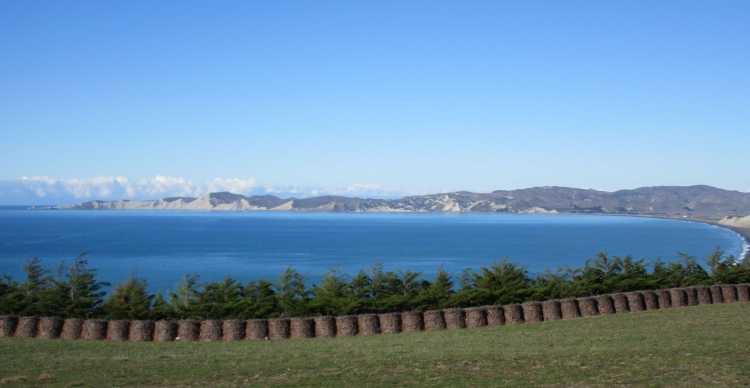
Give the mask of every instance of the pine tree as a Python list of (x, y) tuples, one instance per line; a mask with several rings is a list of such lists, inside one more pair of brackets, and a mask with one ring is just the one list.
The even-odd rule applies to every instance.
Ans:
[(102, 305), (102, 309), (106, 317), (110, 319), (128, 319), (132, 320), (139, 319), (147, 319), (150, 315), (150, 308), (155, 296), (148, 294), (146, 280), (137, 278), (136, 274), (134, 273), (127, 278), (123, 284), (116, 285), (114, 290), (106, 301)]
[(198, 284), (199, 274), (185, 275), (181, 282), (177, 283), (174, 292), (168, 290), (169, 303), (173, 310), (175, 317), (184, 318), (202, 319), (201, 312), (199, 311), (200, 303), (200, 289), (201, 285)]
[(239, 317), (245, 319), (270, 318), (278, 316), (276, 312), (276, 298), (273, 289), (273, 283), (262, 278), (256, 281), (250, 281), (242, 290), (243, 301)]
[(75, 260), (72, 266), (66, 268), (63, 261), (58, 268), (57, 277), (50, 290), (49, 304), (44, 315), (54, 315), (75, 318), (88, 318), (97, 316), (105, 294), (100, 288), (111, 285), (106, 282), (97, 282), (95, 278), (96, 270), (87, 268), (88, 261), (84, 259), (85, 253), (81, 253)]
[(307, 275), (303, 275), (294, 270), (289, 266), (279, 277), (279, 281), (272, 283), (275, 289), (276, 306), (281, 317), (288, 317), (303, 316), (307, 314), (308, 310), (308, 303), (310, 299), (310, 294), (304, 283)]

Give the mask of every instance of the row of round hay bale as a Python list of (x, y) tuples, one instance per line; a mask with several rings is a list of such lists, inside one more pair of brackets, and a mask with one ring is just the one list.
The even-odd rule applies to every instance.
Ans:
[(401, 314), (395, 313), (388, 313), (386, 314), (380, 314), (378, 317), (380, 328), (381, 334), (396, 334), (402, 332)]
[(736, 286), (737, 287), (738, 299), (739, 302), (750, 302), (750, 286), (747, 284), (741, 284)]
[(504, 315), (505, 317), (505, 321), (506, 325), (524, 324), (523, 310), (520, 304), (513, 304), (509, 305), (503, 306)]
[(177, 331), (177, 335), (176, 340), (183, 342), (188, 342), (197, 341), (200, 336), (200, 324), (198, 321), (191, 319), (183, 319), (178, 322)]
[(68, 318), (70, 319), (65, 319), (63, 325), (60, 337), (62, 339), (75, 340), (80, 339), (83, 326), (83, 319), (73, 318)]
[(629, 311), (634, 312), (645, 311), (645, 306), (641, 294), (638, 292), (629, 292), (625, 294), (628, 302)]
[(486, 306), (482, 308), (486, 311), (487, 321), (488, 326), (502, 326), (506, 324), (506, 320), (504, 310), (501, 306)]
[(581, 298), (577, 300), (580, 313), (582, 317), (590, 317), (599, 315), (596, 299), (592, 297), (588, 297), (586, 298)]
[(269, 334), (269, 330), (268, 321), (265, 319), (251, 319), (246, 322), (245, 335), (245, 340), (263, 340), (268, 339)]
[(624, 313), (628, 313), (629, 311), (627, 296), (624, 294), (613, 294), (612, 297), (614, 303), (615, 311), (618, 314)]
[(465, 311), (462, 309), (447, 309), (443, 311), (443, 315), (445, 320), (446, 328), (450, 330), (458, 329), (462, 329), (466, 328), (466, 320)]
[(206, 320), (201, 322), (200, 327), (200, 334), (199, 339), (203, 342), (210, 342), (221, 341), (223, 337), (222, 334), (222, 322), (219, 320)]
[(323, 316), (314, 318), (315, 324), (315, 338), (331, 338), (335, 337), (336, 333), (336, 324), (334, 316)]
[(343, 337), (354, 336), (358, 334), (357, 316), (353, 315), (349, 315), (347, 316), (339, 316), (335, 318), (336, 328), (336, 337)]
[(35, 338), (37, 333), (38, 317), (19, 317), (17, 323), (15, 331), (15, 337), (20, 338)]
[(358, 331), (359, 335), (374, 335), (380, 333), (380, 326), (378, 316), (373, 314), (363, 314), (358, 316), (357, 321), (358, 327)]
[(176, 340), (178, 336), (178, 324), (173, 321), (160, 320), (154, 323), (154, 333), (153, 338), (154, 342), (171, 342)]
[(107, 328), (107, 321), (93, 319), (84, 321), (82, 329), (81, 339), (91, 341), (101, 341), (106, 338)]
[(686, 295), (687, 299), (687, 306), (695, 306), (699, 305), (699, 301), (698, 297), (697, 288), (695, 287), (685, 287), (687, 288), (682, 288)]
[(581, 315), (576, 300), (571, 298), (567, 298), (569, 299), (564, 299), (560, 301), (562, 314), (562, 319), (570, 319), (579, 318)]
[(39, 319), (38, 328), (37, 338), (44, 339), (55, 339), (59, 338), (62, 329), (63, 321), (61, 318), (55, 317), (47, 317)]
[(525, 323), (537, 323), (543, 321), (543, 313), (542, 304), (539, 302), (529, 302), (521, 305), (523, 313), (523, 319)]
[(269, 333), (268, 338), (271, 340), (279, 340), (288, 339), (290, 335), (290, 320), (287, 318), (278, 318), (274, 319), (268, 319), (268, 331)]
[(14, 336), (18, 321), (18, 317), (8, 316), (0, 316), (0, 337), (12, 337)]
[(681, 289), (669, 289), (671, 304), (671, 308), (678, 308), (687, 306), (688, 302), (686, 293)]
[(230, 319), (222, 322), (223, 341), (240, 341), (243, 339), (245, 330), (245, 322), (237, 319)]
[(659, 309), (667, 309), (672, 307), (671, 298), (671, 293), (667, 290), (658, 290), (654, 292), (657, 296), (658, 303), (659, 307)]
[(424, 326), (424, 331), (431, 331), (446, 330), (446, 323), (443, 314), (442, 310), (432, 310), (423, 312)]
[(719, 304), (724, 303), (724, 300), (721, 289), (721, 286), (715, 285), (716, 286), (711, 286), (709, 287), (711, 291), (712, 300), (714, 304)]
[(549, 300), (551, 301), (546, 301), (542, 303), (544, 321), (551, 321), (558, 320), (562, 319), (562, 314), (561, 303), (557, 300)]
[(643, 298), (646, 310), (655, 310), (659, 309), (658, 298), (654, 291), (648, 290), (647, 291), (643, 291), (641, 294)]
[(712, 304), (711, 292), (709, 287), (703, 286), (698, 286), (700, 287), (695, 287), (696, 289), (697, 296), (699, 305), (705, 305)]
[(315, 334), (314, 324), (314, 320), (311, 318), (296, 318), (290, 318), (290, 339), (299, 339), (314, 338)]
[(725, 303), (732, 303), (737, 302), (737, 290), (735, 286), (733, 285), (725, 285), (721, 286), (722, 291), (722, 295)]
[(401, 320), (402, 332), (406, 333), (413, 332), (418, 332), (424, 330), (424, 322), (422, 314), (415, 312), (402, 312), (401, 315)]
[(154, 322), (149, 320), (132, 320), (130, 326), (129, 340), (135, 342), (147, 342), (153, 340)]
[(129, 334), (130, 321), (120, 320), (115, 320), (109, 322), (107, 330), (107, 340), (112, 341), (127, 341)]
[(465, 323), (467, 328), (473, 328), (484, 327), (488, 325), (487, 320), (486, 312), (484, 309), (475, 307), (476, 308), (469, 308), (465, 309)]
[(597, 310), (600, 315), (610, 315), (616, 313), (614, 302), (611, 296), (607, 295), (596, 296)]

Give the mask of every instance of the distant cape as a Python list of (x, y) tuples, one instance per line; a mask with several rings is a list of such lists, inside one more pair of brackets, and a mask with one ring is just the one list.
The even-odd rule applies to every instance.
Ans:
[(697, 213), (738, 214), (750, 214), (750, 194), (702, 185), (692, 186), (658, 186), (611, 192), (561, 187), (539, 187), (516, 190), (500, 190), (489, 193), (456, 192), (404, 197), (400, 199), (368, 199), (338, 196), (325, 196), (309, 198), (279, 198), (271, 195), (247, 196), (225, 192), (209, 193), (199, 198), (178, 197), (141, 201), (122, 200), (116, 201), (91, 201), (78, 204), (56, 206), (43, 208), (55, 210), (185, 210), (208, 211), (296, 211), (323, 212), (495, 212), (518, 213), (578, 213), (668, 215)]

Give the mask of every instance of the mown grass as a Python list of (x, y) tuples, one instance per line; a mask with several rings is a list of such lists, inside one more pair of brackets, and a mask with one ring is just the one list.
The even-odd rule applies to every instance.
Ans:
[(0, 338), (0, 385), (5, 386), (172, 386), (197, 387), (253, 386), (529, 386), (628, 386), (661, 387), (750, 386), (750, 303), (734, 303), (504, 327), (347, 338), (225, 343), (120, 343)]

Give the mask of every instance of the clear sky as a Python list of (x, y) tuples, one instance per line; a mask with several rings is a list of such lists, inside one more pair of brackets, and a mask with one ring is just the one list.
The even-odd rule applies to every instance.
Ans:
[(750, 191), (747, 151), (750, 140), (750, 2), (746, 1), (469, 1), (247, 1), (196, 2), (182, 1), (0, 1), (0, 204), (64, 203), (74, 200), (159, 197), (226, 189), (247, 194), (272, 193), (291, 195), (339, 194), (384, 197), (457, 190), (484, 191), (551, 185), (612, 190), (649, 186), (706, 184), (727, 189)]

